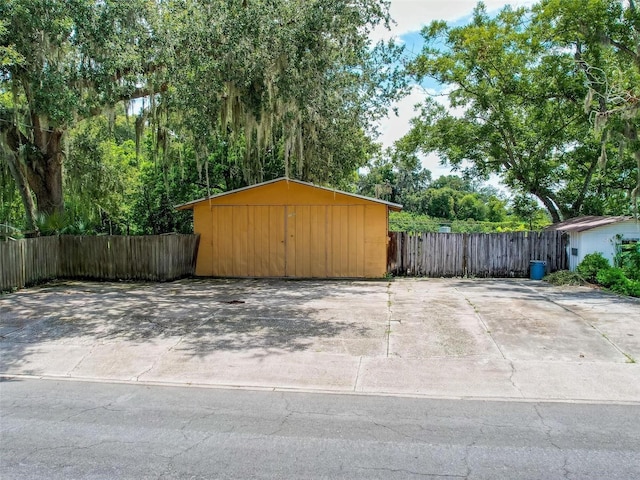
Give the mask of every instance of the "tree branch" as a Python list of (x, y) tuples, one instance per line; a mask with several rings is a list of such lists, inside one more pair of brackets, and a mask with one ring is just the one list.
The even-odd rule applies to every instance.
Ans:
[[(139, 87), (129, 94), (122, 94), (112, 103), (114, 104), (122, 102), (134, 100), (136, 99), (149, 97), (156, 94), (166, 92), (168, 88), (168, 84), (165, 82), (161, 84), (159, 89), (153, 89), (146, 87)], [(79, 117), (81, 119), (85, 119), (102, 114), (105, 106), (99, 106), (90, 110), (88, 115)]]

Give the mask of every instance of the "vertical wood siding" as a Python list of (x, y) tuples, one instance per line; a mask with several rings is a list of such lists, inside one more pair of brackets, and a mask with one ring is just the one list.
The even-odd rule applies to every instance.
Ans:
[(194, 274), (198, 235), (160, 235), (135, 237), (129, 236), (66, 236), (44, 237), (0, 242), (0, 291), (19, 288), (55, 278), (82, 278), (98, 280), (137, 280), (166, 281)]
[(549, 232), (516, 232), (489, 234), (424, 233), (415, 235), (402, 232), (391, 232), (388, 256), (388, 271), (396, 275), (439, 277), (467, 276), (472, 277), (528, 277), (531, 260), (546, 261), (547, 272), (567, 269), (566, 238), (561, 232), (551, 231)]
[(194, 224), (202, 235), (195, 275), (229, 277), (358, 278), (365, 277), (382, 277), (386, 271), (386, 205), (325, 205), (311, 204), (289, 205), (205, 205), (194, 208)]
[(233, 277), (351, 278), (379, 278), (385, 275), (387, 263), (387, 205), (373, 200), (332, 191), (294, 181), (283, 180), (244, 189), (221, 196), (201, 201), (194, 205), (194, 230), (202, 235), (196, 268), (196, 276)]

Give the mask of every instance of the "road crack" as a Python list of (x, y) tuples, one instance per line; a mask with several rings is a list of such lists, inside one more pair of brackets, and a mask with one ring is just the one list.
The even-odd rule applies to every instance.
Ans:
[(467, 475), (447, 474), (439, 474), (427, 472), (420, 472), (407, 469), (400, 468), (382, 467), (355, 467), (362, 470), (367, 470), (378, 471), (403, 474), (421, 476), (427, 478), (460, 478), (465, 479), (469, 477)]

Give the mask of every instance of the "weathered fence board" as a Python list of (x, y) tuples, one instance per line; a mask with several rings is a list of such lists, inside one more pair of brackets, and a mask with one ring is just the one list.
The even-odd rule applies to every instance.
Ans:
[(0, 291), (17, 288), (54, 278), (82, 278), (100, 280), (139, 280), (166, 281), (194, 274), (198, 240), (198, 235), (159, 235), (155, 236), (57, 236), (5, 241), (0, 242)]
[(58, 276), (59, 264), (59, 237), (43, 237), (39, 238), (16, 240), (9, 240), (0, 242), (0, 291), (15, 288), (20, 288), (26, 285), (48, 280)]
[(530, 260), (541, 260), (547, 262), (547, 271), (551, 272), (567, 268), (566, 239), (561, 232), (517, 232), (482, 234), (422, 233), (418, 234), (410, 234), (402, 232), (392, 232), (389, 245), (389, 272), (398, 275), (437, 277), (467, 276), (472, 277), (525, 277), (529, 275)]

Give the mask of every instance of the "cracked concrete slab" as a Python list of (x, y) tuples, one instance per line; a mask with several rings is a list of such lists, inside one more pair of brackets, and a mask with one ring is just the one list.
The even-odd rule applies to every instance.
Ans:
[(410, 395), (640, 402), (638, 387), (640, 347), (640, 302), (581, 287), (555, 288), (545, 283), (518, 279), (399, 279), (379, 281), (310, 281), (189, 279), (161, 284), (59, 282), (0, 296), (0, 375), (32, 375), (105, 380), (180, 383)]
[(369, 393), (396, 393), (414, 395), (429, 395), (435, 392), (444, 397), (465, 397), (522, 399), (523, 395), (511, 381), (512, 369), (508, 361), (480, 358), (434, 358), (424, 359), (365, 358), (362, 363), (360, 375), (356, 387), (356, 392)]
[(17, 354), (15, 344), (9, 345), (3, 342), (0, 352), (0, 374), (19, 375), (35, 375), (66, 376), (91, 352), (91, 346), (46, 343), (37, 345), (29, 344), (21, 346), (19, 354)]
[(99, 372), (102, 380), (135, 381), (145, 372), (151, 369), (154, 364), (176, 343), (172, 341), (165, 344), (158, 342), (152, 342), (132, 344), (124, 343), (111, 343), (96, 345), (87, 357), (82, 360), (69, 374), (79, 378), (94, 378), (95, 372)]
[[(543, 290), (538, 290), (525, 284), (524, 287), (517, 284), (503, 290), (494, 288), (482, 289), (475, 286), (468, 288), (460, 287), (461, 292), (474, 307), (499, 345), (506, 358), (514, 360), (560, 360), (569, 362), (596, 361), (625, 363), (629, 359), (601, 333), (597, 331), (577, 313), (545, 296)], [(468, 286), (469, 281), (459, 282)]]
[(501, 354), (494, 344), (489, 335), (479, 323), (475, 316), (449, 318), (441, 316), (427, 319), (420, 323), (408, 323), (396, 321), (391, 322), (389, 345), (389, 355), (404, 358), (462, 357), (479, 355), (500, 358)]
[(198, 357), (194, 357), (179, 349), (175, 349), (162, 357), (153, 368), (139, 377), (140, 381), (198, 384), (203, 385), (265, 387), (270, 388), (305, 389), (344, 391), (352, 391), (356, 379), (359, 357), (319, 353), (285, 352), (249, 352), (241, 354), (231, 354), (223, 352), (217, 352)]
[(600, 314), (593, 318), (585, 318), (593, 328), (598, 330), (605, 339), (609, 341), (627, 355), (629, 360), (632, 359), (639, 363), (640, 359), (640, 321), (621, 321), (620, 316), (616, 314)]
[(560, 400), (572, 400), (624, 402), (640, 402), (640, 369), (637, 364), (625, 363), (626, 364), (614, 363), (590, 362), (579, 363), (569, 362), (528, 361), (518, 363), (512, 379), (526, 398), (552, 398)]

